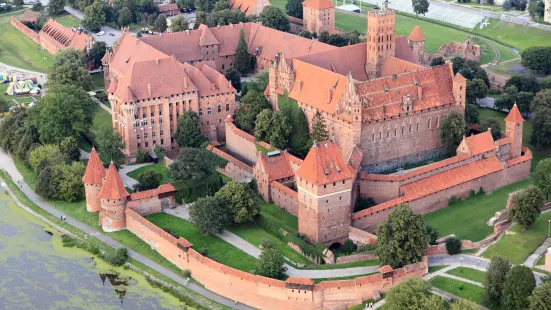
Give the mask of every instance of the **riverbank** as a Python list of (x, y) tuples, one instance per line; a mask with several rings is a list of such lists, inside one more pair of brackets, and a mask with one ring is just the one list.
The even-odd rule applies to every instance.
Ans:
[[(63, 234), (70, 235), (83, 241), (104, 251), (110, 251), (115, 248), (97, 239), (97, 235), (92, 236), (71, 225), (66, 221), (62, 221), (57, 217), (45, 211), (29, 199), (21, 190), (22, 185), (15, 183), (4, 170), (0, 170), (0, 180), (6, 184), (5, 189), (19, 207), (30, 214)], [(165, 276), (157, 271), (147, 266), (134, 258), (130, 258), (127, 263), (129, 268), (139, 272), (143, 276), (150, 282), (153, 282), (163, 290), (170, 293), (181, 301), (195, 308), (204, 309), (230, 309), (233, 303), (227, 300), (227, 305), (220, 304), (208, 299), (178, 282)], [(199, 286), (199, 290), (203, 290), (211, 294), (203, 288)], [(196, 284), (190, 283), (189, 286), (197, 286)], [(182, 282), (187, 283), (185, 279), (181, 279)]]

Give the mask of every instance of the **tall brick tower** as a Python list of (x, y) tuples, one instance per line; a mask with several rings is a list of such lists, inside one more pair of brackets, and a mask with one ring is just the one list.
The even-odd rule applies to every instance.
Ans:
[[(456, 108), (458, 112), (464, 113), (466, 101), (466, 83), (467, 79), (463, 77), (460, 73), (457, 73), (454, 77), (452, 81), (452, 89), (455, 101)], [(449, 64), (451, 70), (453, 75), (452, 63)]]
[(512, 142), (510, 150), (510, 158), (515, 158), (521, 156), (522, 152), (522, 142), (523, 124), (524, 120), (515, 102), (513, 107), (510, 111), (508, 115), (505, 119), (506, 124), (506, 128), (505, 135), (511, 138)]
[(335, 6), (331, 0), (306, 0), (302, 3), (303, 7), (303, 13), (304, 29), (314, 33), (320, 34), (322, 31), (326, 31), (331, 32), (335, 30)]
[(342, 242), (348, 237), (350, 220), (352, 192), (356, 171), (347, 164), (340, 153), (337, 145), (330, 140), (314, 144), (301, 166), (296, 172), (299, 205), (298, 210), (299, 232), (307, 235), (311, 240), (329, 245), (335, 242)]
[(101, 210), (99, 220), (103, 230), (109, 232), (117, 231), (126, 228), (126, 220), (125, 211), (127, 202), (127, 198), (129, 195), (125, 187), (113, 162), (110, 163), (104, 183), (98, 195), (101, 205)]
[(425, 38), (419, 26), (415, 26), (410, 34), (407, 39), (410, 47), (412, 50), (414, 60), (419, 64), (423, 63), (424, 55), (424, 48)]
[(100, 201), (98, 197), (98, 193), (100, 192), (104, 178), (106, 175), (105, 169), (95, 149), (96, 148), (92, 148), (86, 170), (82, 180), (84, 184), (85, 190), (86, 203), (87, 211), (92, 212), (98, 212), (101, 210)]
[(366, 71), (371, 78), (378, 76), (381, 67), (387, 56), (395, 56), (395, 11), (388, 9), (385, 4), (381, 10), (368, 12), (367, 35), (367, 52)]

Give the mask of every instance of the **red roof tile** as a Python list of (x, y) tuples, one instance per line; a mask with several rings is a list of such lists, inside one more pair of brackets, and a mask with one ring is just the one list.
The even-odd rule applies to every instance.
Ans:
[(410, 41), (425, 41), (425, 38), (419, 26), (414, 26), (414, 27), (407, 39)]
[(298, 284), (303, 285), (314, 285), (314, 281), (311, 279), (310, 278), (298, 277), (290, 276), (286, 281), (286, 283)]
[(115, 165), (111, 162), (110, 166), (109, 166), (105, 180), (103, 184), (102, 188), (98, 194), (98, 198), (108, 200), (113, 200), (122, 199), (128, 197), (129, 195), (122, 181)]
[(521, 163), (532, 159), (532, 155), (531, 151), (527, 148), (526, 147), (522, 147), (522, 152), (525, 154), (523, 155), (507, 161), (506, 164), (508, 167), (511, 166), (516, 165)]
[(490, 131), (485, 131), (485, 132), (467, 137), (465, 137), (458, 147), (457, 150), (458, 153), (467, 153), (472, 155), (470, 156), (474, 156), (494, 150), (496, 147), (492, 136)]
[(139, 192), (133, 193), (130, 195), (130, 199), (133, 200), (138, 200), (148, 198), (156, 197), (160, 194), (175, 192), (176, 192), (176, 189), (170, 184), (162, 184), (157, 188)]
[(85, 173), (82, 178), (83, 183), (86, 184), (102, 185), (103, 179), (106, 175), (105, 169), (103, 165), (99, 156), (94, 147), (93, 146), (87, 165)]
[(397, 57), (388, 56), (385, 60), (381, 68), (380, 72), (380, 76), (390, 76), (413, 71), (424, 68), (423, 66), (410, 62), (396, 58)]
[(159, 4), (158, 6), (159, 12), (160, 14), (167, 13), (174, 13), (175, 11), (176, 15), (179, 11), (179, 9), (178, 4), (174, 3), (170, 3), (168, 4)]
[(49, 19), (44, 25), (39, 33), (48, 36), (53, 39), (53, 41), (58, 48), (63, 49), (67, 47), (72, 47), (78, 50), (84, 50), (86, 46), (86, 42), (89, 36), (83, 32), (81, 33), (77, 30), (73, 31), (72, 29), (65, 27), (53, 19)]
[(411, 48), (405, 36), (396, 36), (395, 39), (395, 57), (409, 62), (412, 63), (416, 63), (414, 58), (413, 57), (413, 53)]
[(198, 29), (200, 32), (199, 42), (199, 46), (219, 45), (219, 42), (212, 32), (209, 27), (203, 24), (201, 24)]
[[(359, 44), (351, 45), (326, 51), (307, 55), (295, 58), (301, 61), (314, 65), (339, 74), (345, 76), (350, 72), (354, 80), (367, 80), (367, 75), (365, 70), (365, 66), (357, 64), (365, 64), (367, 57), (367, 43), (361, 43)], [(342, 56), (346, 54), (346, 58)]]
[(521, 114), (516, 104), (516, 102), (505, 119), (506, 122), (516, 123), (520, 123), (524, 122), (524, 119)]
[(281, 152), (280, 154), (274, 155), (264, 155), (259, 158), (258, 164), (262, 165), (264, 171), (268, 176), (268, 182), (294, 176), (294, 173), (290, 165), (286, 152)]
[(394, 270), (391, 266), (387, 265), (385, 265), (378, 269), (378, 272), (381, 273), (385, 273), (392, 272)]
[(318, 143), (311, 148), (302, 165), (296, 172), (296, 175), (314, 184), (319, 185), (326, 184), (338, 181), (354, 178), (355, 174), (346, 163), (340, 153), (337, 145), (334, 142), (328, 141)]
[(313, 9), (320, 10), (325, 9), (334, 8), (335, 6), (331, 0), (306, 0), (301, 4), (305, 7), (307, 7)]

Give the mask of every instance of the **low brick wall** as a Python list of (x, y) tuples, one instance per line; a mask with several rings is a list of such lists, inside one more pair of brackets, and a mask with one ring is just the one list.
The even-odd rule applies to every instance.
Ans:
[(22, 33), (26, 36), (28, 37), (36, 43), (40, 45), (40, 37), (38, 33), (33, 30), (29, 28), (14, 17), (10, 17), (10, 24), (12, 25)]
[(355, 262), (368, 260), (372, 260), (377, 259), (377, 255), (376, 255), (372, 253), (360, 253), (362, 254), (357, 254), (337, 257), (335, 263), (338, 264), (342, 264)]
[(276, 181), (272, 181), (270, 184), (271, 196), (273, 203), (280, 208), (295, 216), (298, 216), (298, 193), (295, 191)]
[(349, 239), (353, 241), (354, 243), (358, 245), (365, 244), (375, 244), (377, 240), (377, 236), (373, 234), (363, 230), (352, 227), (350, 227), (349, 230)]

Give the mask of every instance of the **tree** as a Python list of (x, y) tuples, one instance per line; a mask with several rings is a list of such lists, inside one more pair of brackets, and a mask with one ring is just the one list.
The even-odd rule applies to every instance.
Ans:
[(436, 57), (431, 60), (430, 66), (432, 67), (442, 65), (446, 64), (445, 63), (444, 59), (441, 57)]
[(544, 149), (551, 146), (551, 118), (548, 116), (551, 115), (551, 108), (544, 107), (539, 109), (533, 113), (532, 124), (533, 129), (531, 137), (531, 144), (536, 146), (537, 149)]
[(183, 16), (179, 15), (179, 16), (171, 20), (171, 24), (170, 28), (171, 32), (179, 32), (184, 31), (189, 29), (189, 24), (185, 18)]
[(88, 132), (92, 122), (95, 109), (96, 103), (91, 100), (89, 95), (82, 89), (72, 85), (62, 85), (50, 88), (50, 91), (44, 96), (40, 98), (39, 103), (36, 107), (32, 109), (31, 116), (37, 128), (40, 135), (40, 139), (42, 143), (59, 143), (67, 137), (72, 137), (77, 138), (82, 134)]
[(24, 1), (22, 0), (12, 0), (12, 4), (17, 8), (21, 8), (24, 4)]
[(68, 48), (57, 52), (54, 57), (54, 61), (49, 73), (46, 85), (49, 89), (57, 85), (73, 85), (81, 88), (87, 91), (91, 90), (92, 86), (91, 78), (86, 65), (86, 58), (84, 52), (70, 47)]
[(242, 130), (251, 131), (255, 128), (255, 122), (258, 115), (262, 111), (266, 109), (270, 109), (271, 107), (266, 98), (262, 93), (255, 91), (248, 91), (246, 95), (242, 99), (242, 103), (240, 107), (236, 113), (236, 122)]
[(178, 0), (177, 2), (179, 6), (180, 7), (184, 9), (188, 9), (195, 10), (195, 1), (193, 0)]
[(195, 0), (195, 2), (194, 4), (198, 11), (211, 12), (213, 9), (215, 0)]
[(225, 76), (231, 83), (234, 88), (235, 88), (237, 92), (240, 92), (242, 87), (241, 82), (241, 75), (238, 70), (235, 69), (234, 66), (230, 66), (226, 71)]
[(547, 89), (551, 89), (551, 75), (544, 78), (544, 79), (540, 81), (540, 87), (542, 90)]
[(53, 166), (58, 164), (64, 162), (65, 157), (60, 151), (59, 146), (52, 144), (46, 144), (48, 145), (43, 145), (36, 148), (30, 152), (29, 157), (29, 161), (31, 169), (36, 173), (39, 169), (38, 168), (41, 163), (45, 161), (48, 165)]
[(447, 115), (442, 124), (440, 135), (442, 143), (450, 153), (455, 153), (458, 146), (462, 140), (466, 132), (466, 123), (462, 115), (456, 111), (452, 111)]
[(254, 218), (259, 212), (259, 207), (256, 201), (256, 195), (246, 183), (239, 183), (235, 181), (230, 181), (216, 193), (215, 197), (219, 200), (219, 202), (227, 207), (232, 217), (232, 222), (238, 224), (247, 222), (252, 222)]
[(97, 41), (92, 47), (89, 52), (88, 59), (93, 62), (94, 66), (98, 67), (102, 65), (102, 61), (101, 61), (104, 56), (106, 52), (107, 47), (105, 42)]
[(72, 163), (74, 161), (78, 161), (80, 158), (81, 153), (80, 152), (77, 141), (74, 137), (70, 136), (66, 137), (63, 141), (62, 140), (59, 146), (60, 151), (65, 157), (66, 158), (65, 162), (68, 164)]
[(121, 136), (118, 132), (114, 131), (111, 124), (103, 124), (98, 130), (96, 137), (96, 141), (99, 152), (106, 159), (114, 161), (119, 158), (123, 156), (122, 150), (126, 147), (125, 143)]
[(473, 104), (466, 104), (465, 111), (465, 120), (467, 124), (478, 124), (480, 123), (479, 114), (477, 107)]
[(429, 240), (429, 244), (434, 245), (438, 243), (436, 242), (439, 236), (439, 234), (438, 230), (431, 225), (430, 224), (426, 224), (425, 229), (427, 237), (428, 235)]
[(435, 303), (435, 300), (429, 300), (431, 299), (429, 291), (432, 286), (429, 282), (421, 278), (413, 277), (400, 283), (389, 290), (385, 300), (385, 309), (392, 310), (401, 310), (405, 309), (412, 310), (418, 310), (433, 309), (440, 310), (444, 309), (443, 301), (438, 305), (432, 305), (436, 307), (429, 306), (430, 303)]
[(307, 30), (303, 30), (301, 31), (297, 34), (297, 35), (301, 37), (303, 37), (309, 39), (310, 39), (314, 38), (314, 34), (311, 32)]
[(225, 10), (229, 10), (231, 9), (230, 5), (228, 1), (220, 1), (222, 0), (215, 2), (213, 9), (213, 12), (219, 12)]
[(447, 252), (450, 255), (458, 254), (461, 253), (461, 247), (462, 245), (461, 240), (456, 237), (450, 237), (448, 238), (447, 238), (445, 243)]
[(196, 112), (190, 110), (183, 113), (184, 114), (178, 118), (177, 127), (175, 132), (173, 136), (176, 142), (179, 146), (184, 148), (191, 147), (196, 148), (200, 146), (205, 140), (205, 139), (201, 132), (199, 116)]
[(421, 215), (414, 214), (409, 206), (405, 204), (401, 204), (395, 208), (389, 213), (387, 221), (379, 225), (377, 232), (377, 243), (376, 252), (382, 265), (389, 265), (394, 268), (399, 268), (405, 265), (418, 262), (424, 254), (424, 252), (429, 240), (425, 230), (425, 225)]
[(549, 72), (551, 69), (551, 47), (537, 46), (533, 46), (527, 48), (522, 51), (521, 55), (522, 61), (522, 65), (527, 68), (532, 70), (544, 72)]
[(509, 271), (511, 268), (511, 263), (505, 258), (498, 256), (494, 256), (491, 260), (485, 275), (484, 298), (486, 303), (499, 305), (501, 301), (503, 294), (503, 290)]
[(158, 11), (158, 7), (156, 5), (153, 0), (140, 0), (136, 1), (136, 8), (138, 12), (143, 13), (154, 13)]
[(536, 93), (541, 89), (537, 80), (534, 76), (525, 76), (521, 74), (517, 74), (512, 76), (507, 80), (507, 81), (504, 87), (507, 89), (507, 87), (514, 85), (517, 89), (519, 91), (529, 92)]
[(532, 292), (536, 286), (536, 282), (533, 273), (529, 267), (518, 265), (520, 266), (513, 266), (508, 275), (503, 288), (502, 305), (505, 310), (524, 310), (528, 304), (528, 299)]
[(96, 0), (93, 4), (85, 8), (84, 13), (84, 18), (82, 24), (84, 27), (94, 32), (99, 31), (104, 24), (105, 26), (106, 20), (102, 2), (98, 0)]
[(488, 88), (484, 82), (484, 81), (478, 78), (475, 78), (471, 80), (467, 80), (466, 95), (466, 99), (468, 103), (476, 103), (476, 99), (486, 98), (488, 92)]
[(528, 6), (528, 11), (532, 19), (532, 20), (537, 21), (543, 18), (545, 10), (545, 6), (543, 1), (539, 0), (540, 1), (530, 1), (529, 5)]
[(513, 201), (513, 206), (509, 213), (509, 219), (516, 221), (520, 225), (524, 226), (524, 229), (527, 229), (535, 222), (541, 211), (540, 210), (544, 204), (544, 200), (542, 191), (537, 187), (533, 185), (529, 185), (528, 187), (522, 190), (514, 196)]
[(320, 32), (318, 39), (319, 42), (326, 43), (329, 41), (330, 35), (328, 31), (326, 30), (324, 30)]
[(459, 56), (455, 56), (452, 60), (452, 65), (453, 73), (456, 74), (458, 73), (461, 68), (463, 68), (464, 64), (465, 64), (465, 60), (463, 57)]
[(53, 198), (56, 194), (57, 189), (53, 185), (53, 168), (46, 161), (42, 161), (41, 168), (37, 174), (35, 191), (39, 195), (45, 198)]
[[(23, 160), (26, 166), (29, 167), (28, 156), (32, 150), (40, 145), (39, 140), (39, 135), (38, 131), (34, 125), (30, 122), (26, 122), (25, 124), (16, 131), (14, 136), (18, 137), (19, 141), (14, 151), (17, 158)], [(77, 148), (80, 156), (80, 151), (77, 146)]]
[(277, 279), (282, 279), (287, 268), (284, 265), (284, 259), (280, 252), (272, 248), (266, 248), (262, 250), (262, 251), (255, 269), (255, 274), (266, 277)]
[(242, 96), (245, 96), (249, 91), (253, 90), (262, 93), (264, 92), (267, 86), (269, 80), (269, 76), (268, 72), (264, 71), (260, 71), (255, 75), (254, 79), (242, 84)]
[(532, 173), (532, 177), (536, 186), (545, 194), (547, 201), (549, 198), (549, 194), (551, 191), (551, 158), (547, 158), (538, 162), (534, 172)]
[(161, 183), (162, 176), (159, 172), (153, 169), (150, 169), (145, 171), (139, 175), (137, 181), (139, 182), (133, 186), (135, 192), (136, 191), (144, 191), (146, 190), (158, 188)]
[(10, 106), (5, 98), (1, 97), (0, 98), (0, 115), (3, 116), (5, 111), (6, 112), (7, 112)]
[(63, 11), (65, 3), (65, 0), (50, 0), (47, 7), (47, 11), (49, 15), (54, 16), (58, 15), (61, 11)]
[[(311, 139), (307, 120), (303, 110), (297, 107), (293, 112), (291, 120), (292, 126), (292, 130), (289, 139), (290, 144), (291, 152), (299, 156), (303, 156), (307, 154), (310, 149), (312, 145), (312, 139)], [(295, 106), (297, 104), (294, 102)]]
[(269, 143), (273, 146), (279, 149), (283, 149), (287, 147), (288, 137), (290, 133), (290, 126), (287, 117), (279, 111), (274, 111), (272, 115), (270, 122), (270, 132)]
[(289, 20), (285, 14), (278, 8), (271, 6), (265, 6), (262, 12), (260, 13), (259, 18), (262, 23), (262, 25), (271, 28), (286, 32), (290, 32), (290, 24)]
[(329, 139), (329, 134), (326, 128), (325, 121), (320, 111), (317, 111), (312, 120), (312, 129), (310, 135), (313, 141), (316, 142), (320, 142), (325, 141)]
[(132, 12), (127, 7), (123, 7), (119, 12), (118, 19), (118, 24), (122, 27), (126, 27), (132, 23)]
[(525, 115), (529, 113), (530, 111), (530, 105), (534, 98), (534, 94), (531, 92), (525, 92), (523, 91), (518, 93), (515, 97), (515, 101), (519, 110), (521, 114)]
[(247, 45), (245, 39), (245, 33), (243, 29), (241, 29), (238, 44), (236, 50), (234, 66), (237, 71), (243, 75), (245, 75), (251, 70), (250, 66), (248, 50)]
[(416, 15), (425, 15), (425, 13), (427, 13), (429, 8), (429, 4), (428, 0), (412, 0), (413, 11), (414, 11)]
[(183, 147), (180, 152), (177, 158), (169, 167), (168, 175), (171, 180), (200, 180), (209, 176), (215, 172), (216, 163), (211, 152), (204, 149), (197, 148)]
[(231, 216), (226, 207), (219, 202), (219, 200), (211, 196), (199, 198), (189, 210), (191, 220), (204, 235), (222, 233), (225, 226), (231, 222)]
[(452, 303), (450, 309), (451, 310), (479, 310), (480, 308), (480, 306), (469, 300), (461, 298), (457, 301)]
[(538, 109), (544, 108), (551, 109), (551, 89), (546, 89), (537, 93), (534, 98), (530, 106), (530, 111), (533, 113), (538, 113)]
[(254, 135), (257, 140), (265, 141), (269, 140), (270, 136), (271, 129), (270, 125), (272, 117), (272, 111), (269, 109), (263, 109), (258, 115), (256, 119), (255, 124)]
[(500, 120), (494, 117), (491, 117), (487, 119), (481, 124), (481, 129), (482, 131), (486, 131), (491, 128), (491, 134), (493, 139), (496, 140), (500, 139), (502, 134), (501, 124)]
[(162, 32), (166, 32), (167, 28), (168, 28), (167, 23), (167, 18), (165, 14), (159, 14), (156, 20), (155, 19), (154, 28), (155, 30), (162, 33)]
[(32, 11), (36, 12), (40, 12), (44, 10), (44, 7), (42, 3), (41, 2), (37, 2), (31, 7)]
[(551, 282), (547, 281), (540, 286), (533, 289), (531, 297), (528, 297), (529, 307), (530, 310), (551, 310)]
[(303, 0), (290, 0), (286, 3), (285, 7), (287, 15), (295, 17), (301, 19), (303, 19), (303, 8), (302, 4)]
[(61, 178), (59, 181), (59, 185), (60, 197), (64, 200), (70, 202), (82, 201), (85, 197), (84, 185), (82, 181), (82, 178), (86, 170), (86, 166), (81, 162), (73, 162), (70, 164), (66, 164), (64, 163), (56, 166), (56, 170), (60, 169), (58, 174)]
[(156, 20), (156, 14), (152, 14), (147, 17), (147, 24), (153, 27)]

